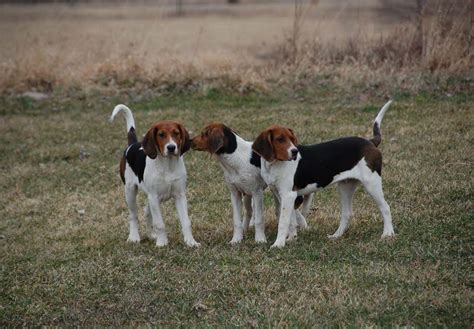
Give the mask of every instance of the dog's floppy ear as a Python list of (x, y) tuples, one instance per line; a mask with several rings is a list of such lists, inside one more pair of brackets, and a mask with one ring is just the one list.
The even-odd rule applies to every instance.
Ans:
[(265, 130), (257, 137), (252, 146), (252, 149), (258, 154), (263, 157), (266, 161), (270, 162), (275, 160), (275, 158), (271, 138), (272, 140), (272, 135), (270, 130)]
[(190, 149), (191, 143), (192, 142), (189, 136), (189, 133), (181, 123), (178, 123), (178, 128), (180, 132), (180, 143), (179, 147), (180, 151), (180, 155), (184, 155), (183, 154)]
[(157, 127), (153, 127), (148, 130), (148, 131), (142, 141), (142, 146), (145, 154), (152, 159), (153, 159), (157, 158), (158, 146), (156, 142)]
[(288, 129), (290, 133), (289, 137), (291, 141), (295, 146), (299, 145), (299, 142), (293, 130), (289, 128)]
[(220, 150), (224, 145), (224, 134), (222, 130), (220, 129), (215, 128), (210, 132), (208, 140), (208, 144), (209, 150), (211, 154), (214, 154)]

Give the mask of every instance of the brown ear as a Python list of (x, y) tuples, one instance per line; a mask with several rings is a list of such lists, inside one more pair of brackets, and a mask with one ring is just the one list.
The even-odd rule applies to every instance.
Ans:
[(192, 142), (190, 138), (189, 139), (189, 134), (188, 132), (182, 124), (178, 124), (178, 128), (180, 132), (180, 146), (179, 144), (180, 151), (180, 155), (182, 155), (187, 151), (190, 149), (191, 143)]
[(266, 161), (270, 162), (275, 160), (275, 159), (271, 138), (272, 138), (271, 131), (267, 130), (265, 130), (257, 137), (252, 146), (252, 149), (258, 154), (263, 157)]
[(288, 128), (289, 132), (290, 132), (290, 136), (289, 137), (291, 141), (295, 146), (299, 145), (299, 142), (297, 138), (292, 129)]
[(224, 145), (224, 135), (220, 129), (214, 129), (210, 132), (209, 136), (208, 141), (209, 150), (211, 154), (214, 154), (220, 150)]
[(158, 150), (158, 146), (156, 143), (156, 134), (158, 129), (155, 127), (151, 127), (148, 131), (142, 141), (142, 146), (145, 154), (152, 159), (156, 159)]

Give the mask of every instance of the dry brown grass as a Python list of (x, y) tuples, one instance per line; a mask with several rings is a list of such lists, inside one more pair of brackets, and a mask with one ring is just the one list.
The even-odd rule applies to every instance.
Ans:
[[(2, 6), (0, 13), (0, 91), (6, 93), (32, 90), (51, 91), (58, 88), (113, 88), (197, 89), (217, 87), (241, 92), (268, 89), (273, 81), (285, 82), (317, 76), (331, 74), (335, 83), (386, 80), (386, 75), (404, 82), (415, 74), (431, 73), (446, 73), (450, 75), (465, 75), (472, 72), (472, 53), (469, 48), (470, 18), (467, 4), (463, 10), (453, 10), (459, 7), (430, 5), (428, 11), (422, 15), (424, 31), (420, 39), (413, 7), (403, 8), (402, 14), (374, 0), (336, 2), (326, 1), (300, 6), (296, 14), (293, 5), (245, 4), (227, 7), (187, 10), (184, 17), (173, 16), (171, 7), (122, 5), (118, 6), (94, 5), (67, 6), (51, 5), (30, 7)], [(417, 85), (417, 80), (409, 79), (411, 86)]]
[[(142, 101), (120, 97), (109, 99), (102, 95), (78, 100), (54, 96), (40, 103), (17, 97), (0, 97), (0, 143), (3, 155), (0, 162), (0, 327), (37, 327), (46, 326), (75, 327), (251, 327), (255, 328), (294, 327), (300, 328), (339, 327), (437, 327), (470, 328), (472, 321), (472, 225), (474, 216), (472, 170), (474, 126), (473, 96), (436, 97), (419, 95), (398, 99), (384, 118), (381, 149), (384, 157), (384, 192), (391, 207), (397, 236), (391, 240), (381, 240), (382, 224), (380, 215), (372, 199), (361, 189), (355, 195), (354, 209), (355, 217), (344, 237), (334, 242), (326, 238), (337, 229), (340, 208), (337, 189), (332, 187), (317, 193), (313, 212), (308, 216), (309, 228), (282, 250), (268, 250), (276, 237), (277, 225), (271, 195), (265, 193), (265, 217), (268, 244), (255, 245), (251, 231), (239, 247), (228, 245), (232, 235), (232, 211), (229, 193), (217, 161), (200, 152), (190, 151), (184, 156), (188, 173), (187, 196), (194, 237), (203, 245), (198, 251), (184, 247), (173, 201), (165, 202), (162, 209), (170, 239), (170, 247), (158, 248), (149, 239), (134, 245), (127, 243), (127, 210), (117, 165), (127, 141), (123, 119), (111, 124), (106, 120), (118, 101), (127, 103), (133, 110), (140, 136), (157, 119), (177, 119), (184, 123), (193, 135), (210, 121), (223, 121), (249, 140), (270, 124), (281, 123), (293, 128), (304, 144), (350, 135), (371, 136), (371, 122), (383, 100), (379, 98), (345, 101), (345, 94), (332, 94), (328, 97), (313, 95), (303, 102), (280, 95), (207, 95), (169, 95)], [(144, 205), (145, 198), (140, 193), (139, 204)], [(141, 229), (146, 228), (140, 212)]]

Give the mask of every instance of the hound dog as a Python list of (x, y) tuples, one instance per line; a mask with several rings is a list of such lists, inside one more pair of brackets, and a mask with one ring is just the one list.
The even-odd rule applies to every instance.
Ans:
[(277, 238), (272, 247), (283, 247), (288, 236), (290, 219), (293, 214), (292, 209), (297, 196), (317, 191), (329, 185), (337, 183), (341, 200), (341, 219), (337, 231), (328, 238), (339, 238), (347, 230), (352, 212), (352, 197), (359, 184), (363, 185), (366, 190), (374, 199), (383, 217), (384, 227), (382, 237), (389, 237), (394, 235), (390, 208), (384, 198), (381, 176), (382, 162), (382, 154), (377, 147), (381, 141), (381, 134), (380, 129), (383, 116), (390, 106), (391, 100), (385, 104), (376, 117), (373, 127), (374, 137), (370, 140), (358, 137), (347, 137), (312, 145), (298, 145), (298, 141), (293, 131), (286, 127), (275, 125), (261, 132), (255, 141), (252, 147), (255, 152), (262, 156), (261, 174), (266, 183), (278, 191), (281, 201), (281, 207)]
[(187, 201), (185, 192), (187, 175), (182, 155), (190, 148), (189, 134), (182, 124), (175, 121), (159, 121), (149, 129), (141, 143), (137, 141), (134, 118), (129, 108), (120, 104), (115, 107), (109, 121), (112, 121), (119, 112), (124, 114), (126, 120), (128, 137), (128, 144), (120, 163), (120, 175), (125, 187), (125, 196), (129, 211), (129, 231), (128, 242), (140, 242), (140, 237), (138, 229), (137, 206), (136, 198), (139, 189), (146, 193), (148, 202), (145, 208), (145, 215), (151, 230), (151, 237), (156, 240), (156, 246), (164, 246), (168, 244), (168, 239), (160, 208), (160, 203), (174, 197), (177, 211), (185, 243), (190, 247), (198, 247), (199, 245), (192, 236), (191, 223), (188, 216)]
[[(261, 175), (261, 165), (260, 156), (252, 151), (252, 142), (246, 141), (234, 132), (232, 129), (221, 123), (211, 123), (202, 129), (201, 134), (193, 138), (191, 147), (195, 150), (208, 152), (212, 155), (215, 155), (221, 166), (224, 172), (224, 176), (231, 194), (231, 200), (233, 211), (233, 223), (234, 229), (231, 244), (239, 243), (243, 238), (244, 232), (248, 227), (250, 222), (254, 221), (255, 231), (255, 241), (261, 243), (266, 242), (263, 217), (263, 194), (267, 185)], [(298, 214), (296, 218), (299, 226), (304, 227), (308, 226), (303, 216)], [(242, 203), (246, 209), (244, 221), (242, 220)], [(296, 235), (296, 225), (292, 225), (292, 235)], [(307, 202), (311, 200), (309, 199), (303, 201), (304, 206), (307, 207)]]

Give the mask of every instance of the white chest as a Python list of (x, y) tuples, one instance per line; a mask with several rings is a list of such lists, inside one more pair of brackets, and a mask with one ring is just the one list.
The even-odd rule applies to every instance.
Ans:
[(262, 159), (261, 175), (265, 182), (270, 186), (278, 188), (292, 189), (293, 187), (294, 176), (297, 168), (300, 157), (298, 156), (297, 160), (293, 161), (278, 161), (268, 162)]
[(182, 158), (177, 158), (171, 157), (173, 158), (162, 160), (164, 159), (158, 159), (154, 160), (147, 158), (142, 187), (147, 193), (156, 194), (160, 200), (165, 201), (178, 193), (185, 190), (187, 174)]

